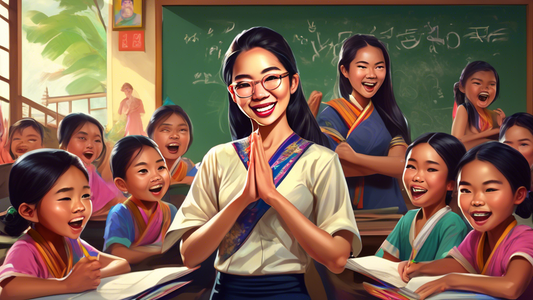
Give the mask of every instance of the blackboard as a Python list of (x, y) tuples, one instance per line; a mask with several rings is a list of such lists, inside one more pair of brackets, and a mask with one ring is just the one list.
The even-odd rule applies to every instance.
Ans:
[(186, 156), (197, 163), (212, 146), (230, 141), (227, 112), (228, 100), (227, 90), (220, 76), (221, 63), (225, 53), (236, 34), (253, 26), (267, 26), (282, 34), (289, 43), (296, 57), (304, 92), (307, 96), (315, 89), (324, 93), (323, 102), (336, 97), (336, 65), (343, 40), (356, 33), (374, 35), (387, 45), (392, 62), (393, 86), (398, 104), (408, 120), (413, 138), (427, 131), (451, 132), (454, 85), (468, 61), (485, 60), (495, 67), (500, 77), (500, 97), (491, 105), (491, 109), (502, 108), (507, 115), (526, 110), (526, 5), (492, 6), (163, 6), (162, 43), (162, 98), (168, 97), (184, 108), (191, 118), (194, 129), (194, 143)]

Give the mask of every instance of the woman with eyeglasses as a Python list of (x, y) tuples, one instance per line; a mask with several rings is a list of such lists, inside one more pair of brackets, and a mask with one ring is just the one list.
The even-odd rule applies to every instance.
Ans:
[(347, 187), (337, 155), (322, 145), (325, 141), (305, 101), (293, 53), (284, 38), (273, 30), (263, 27), (254, 27), (239, 34), (234, 40), (225, 56), (222, 72), (229, 94), (229, 117), (233, 142), (213, 147), (205, 157), (188, 194), (167, 234), (164, 247), (170, 247), (179, 237), (183, 239), (181, 251), (184, 264), (189, 267), (197, 266), (218, 249), (214, 267), (219, 271), (211, 299), (310, 299), (304, 283), (304, 274), (311, 257), (335, 273), (342, 272), (350, 253), (359, 254), (361, 242), (349, 199)]

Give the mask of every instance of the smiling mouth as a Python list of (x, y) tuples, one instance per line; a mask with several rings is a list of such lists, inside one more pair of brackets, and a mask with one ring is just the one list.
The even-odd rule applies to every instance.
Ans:
[(411, 187), (411, 194), (415, 199), (419, 198), (425, 194), (429, 190), (418, 187)]
[(68, 223), (69, 225), (70, 226), (75, 229), (80, 229), (82, 227), (83, 223), (84, 217), (80, 217), (72, 220)]
[(479, 100), (484, 102), (485, 101), (488, 99), (489, 95), (487, 92), (483, 92), (479, 94), (478, 97)]
[(372, 92), (377, 84), (378, 83), (364, 82), (362, 84), (366, 91), (371, 92)]
[(168, 151), (172, 154), (174, 154), (178, 153), (179, 148), (179, 144), (175, 143), (172, 143), (168, 145), (167, 146)]
[(92, 153), (83, 153), (83, 155), (86, 159), (91, 160), (91, 158), (92, 158), (94, 154)]
[(22, 154), (28, 151), (28, 149), (24, 148), (19, 148), (15, 150), (17, 151), (15, 152)]
[(164, 185), (160, 184), (149, 188), (149, 191), (154, 194), (159, 194), (161, 191), (163, 186)]
[(483, 222), (487, 220), (492, 214), (491, 212), (473, 212), (470, 214), (473, 219), (476, 223), (481, 222)]
[(271, 103), (269, 103), (258, 105), (250, 108), (257, 114), (255, 115), (257, 115), (261, 117), (266, 117), (270, 115), (274, 110), (275, 107), (277, 103), (275, 102)]

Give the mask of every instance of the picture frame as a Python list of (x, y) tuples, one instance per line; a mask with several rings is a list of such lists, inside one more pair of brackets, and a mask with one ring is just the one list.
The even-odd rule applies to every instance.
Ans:
[(126, 30), (132, 30), (144, 29), (144, 0), (113, 0), (113, 31)]

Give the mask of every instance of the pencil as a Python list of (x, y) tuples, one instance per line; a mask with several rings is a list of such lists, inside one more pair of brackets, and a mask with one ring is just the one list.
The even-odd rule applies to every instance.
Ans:
[(90, 255), (87, 250), (82, 244), (80, 239), (78, 238), (77, 240), (79, 245), (83, 252), (85, 257), (86, 257), (90, 260), (96, 260), (97, 258)]

